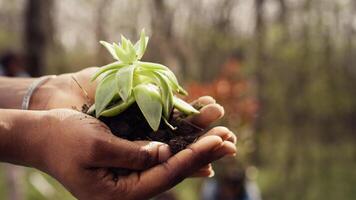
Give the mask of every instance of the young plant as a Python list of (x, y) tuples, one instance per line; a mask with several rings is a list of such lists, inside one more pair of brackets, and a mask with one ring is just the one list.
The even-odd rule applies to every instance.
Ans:
[(142, 29), (140, 39), (133, 45), (131, 41), (121, 35), (121, 43), (117, 44), (115, 43), (111, 44), (104, 41), (99, 41), (110, 53), (116, 61), (100, 68), (92, 78), (93, 81), (99, 77), (101, 78), (97, 87), (95, 97), (95, 104), (91, 109), (95, 114), (97, 118), (101, 116), (106, 117), (112, 117), (120, 114), (136, 102), (140, 110), (151, 128), (157, 132), (162, 119), (170, 128), (175, 129), (168, 121), (174, 108), (187, 115), (196, 114), (200, 112), (174, 94), (188, 95), (187, 93), (179, 84), (173, 72), (167, 67), (161, 64), (149, 62), (140, 61), (146, 49), (149, 40)]

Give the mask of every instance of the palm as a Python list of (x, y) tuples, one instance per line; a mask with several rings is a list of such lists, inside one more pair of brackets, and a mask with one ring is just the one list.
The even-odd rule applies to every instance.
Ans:
[(91, 76), (92, 76), (98, 68), (88, 68), (83, 70), (76, 73), (63, 74), (53, 79), (49, 80), (46, 84), (39, 88), (39, 92), (34, 94), (33, 98), (33, 102), (40, 102), (37, 104), (32, 104), (30, 109), (42, 110), (46, 110), (60, 108), (66, 108), (75, 109), (81, 111), (83, 104), (92, 104), (94, 98), (96, 83), (90, 81)]

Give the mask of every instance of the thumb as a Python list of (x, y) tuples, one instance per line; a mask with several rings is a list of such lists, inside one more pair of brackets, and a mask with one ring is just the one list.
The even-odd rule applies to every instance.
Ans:
[[(191, 175), (195, 171), (212, 162), (224, 156), (233, 154), (237, 151), (235, 145), (232, 141), (225, 140), (219, 135), (226, 135), (224, 134), (213, 134), (207, 135), (180, 152), (173, 156), (167, 161), (148, 170), (141, 173), (139, 177), (139, 181), (137, 181), (133, 190), (132, 194), (140, 194), (146, 197), (150, 197), (163, 191), (167, 190)], [(219, 132), (225, 132), (228, 134), (232, 134), (228, 129), (219, 129)], [(124, 177), (121, 181), (125, 181)]]
[(168, 160), (171, 155), (168, 145), (163, 143), (158, 142), (146, 141), (136, 141), (134, 142), (119, 138), (112, 135), (108, 135), (100, 140), (94, 145), (94, 153), (92, 167), (96, 167), (125, 168), (135, 170), (141, 170), (146, 169), (152, 166), (165, 161)]

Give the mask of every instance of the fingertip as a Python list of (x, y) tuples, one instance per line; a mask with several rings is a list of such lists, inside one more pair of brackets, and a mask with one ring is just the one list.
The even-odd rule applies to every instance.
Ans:
[(221, 146), (217, 147), (214, 152), (213, 154), (215, 159), (218, 159), (225, 156), (232, 156), (236, 155), (237, 150), (236, 145), (229, 141), (225, 141), (223, 142), (222, 142)]
[(209, 104), (215, 104), (216, 102), (216, 101), (213, 97), (209, 96), (202, 96), (197, 99), (191, 102), (190, 104), (193, 105), (201, 107), (205, 106)]
[(203, 138), (202, 138), (195, 143), (194, 143), (189, 147), (192, 148), (193, 148), (195, 152), (199, 153), (204, 152), (210, 152), (210, 150), (214, 149), (220, 146), (223, 142), (222, 138), (218, 136), (214, 135), (210, 135)]
[(224, 115), (224, 108), (218, 104), (210, 104), (205, 106), (201, 109), (199, 114), (191, 117), (189, 120), (193, 123), (199, 126), (204, 128), (208, 126), (215, 121), (223, 117)]
[(203, 97), (199, 97), (197, 101), (202, 104), (205, 105), (209, 104), (213, 104), (217, 102), (216, 101), (213, 97), (209, 96), (201, 96)]
[[(160, 142), (154, 141), (150, 141), (152, 142), (149, 142), (145, 145), (142, 147), (145, 148), (150, 152), (156, 152), (157, 161), (160, 163), (167, 161), (171, 156), (171, 153), (170, 148), (167, 144)], [(139, 141), (138, 144), (141, 143), (145, 143), (145, 141)]]

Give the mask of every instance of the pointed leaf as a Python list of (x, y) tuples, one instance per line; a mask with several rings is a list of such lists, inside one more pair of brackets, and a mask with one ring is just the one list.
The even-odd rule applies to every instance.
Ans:
[(169, 70), (170, 71), (160, 71), (162, 70), (158, 71), (158, 73), (164, 74), (169, 80), (173, 89), (180, 94), (184, 95), (188, 95), (187, 91), (184, 90), (179, 84), (176, 77), (175, 76), (173, 72)]
[(166, 118), (169, 118), (171, 112), (173, 108), (173, 94), (172, 89), (169, 83), (169, 80), (163, 75), (157, 72), (154, 72), (155, 76), (158, 78), (159, 82), (159, 84), (158, 84), (161, 91), (161, 98), (163, 105), (163, 113)]
[(126, 103), (127, 99), (131, 96), (131, 93), (133, 85), (133, 76), (135, 68), (133, 65), (132, 65), (125, 67), (118, 70), (116, 74), (116, 85), (120, 96)]
[(128, 45), (128, 41), (122, 34), (121, 36), (121, 45), (124, 50), (127, 51), (127, 46), (128, 48), (127, 43)]
[(136, 52), (138, 60), (139, 59), (141, 59), (144, 54), (147, 47), (148, 41), (149, 41), (149, 37), (146, 37), (145, 34), (144, 28), (141, 32), (140, 39), (135, 45)]
[(113, 45), (112, 45), (109, 43), (105, 41), (100, 41), (100, 42), (109, 52), (113, 57), (114, 59), (119, 60), (119, 58), (117, 56), (114, 48)]
[(129, 57), (131, 61), (132, 62), (137, 60), (137, 57), (135, 49), (132, 43), (130, 42), (132, 41), (128, 41), (127, 44), (127, 52)]
[(162, 114), (162, 106), (159, 92), (157, 87), (151, 84), (144, 85), (142, 84), (137, 86), (134, 89), (134, 93), (136, 101), (140, 109), (151, 128), (155, 131), (157, 131), (159, 127)]
[(114, 42), (113, 46), (116, 54), (119, 59), (124, 63), (129, 63), (129, 59), (126, 52), (123, 48), (119, 46), (115, 43)]
[(117, 92), (115, 89), (116, 87), (115, 78), (115, 74), (110, 74), (102, 80), (99, 84), (96, 89), (95, 100), (95, 105), (96, 117), (99, 117), (101, 113), (111, 101), (114, 97)]
[(174, 97), (174, 105), (177, 109), (185, 114), (190, 115), (194, 114), (198, 114), (200, 112), (197, 110), (192, 106), (190, 104), (175, 96)]

